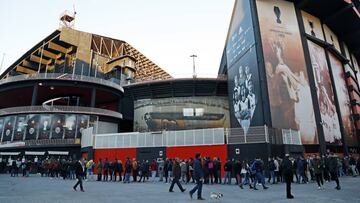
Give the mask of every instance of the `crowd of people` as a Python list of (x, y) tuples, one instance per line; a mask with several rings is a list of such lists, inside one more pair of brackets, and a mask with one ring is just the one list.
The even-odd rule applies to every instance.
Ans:
[[(323, 189), (324, 181), (328, 182), (332, 180), (336, 181), (336, 189), (340, 190), (341, 188), (338, 177), (345, 176), (357, 176), (360, 171), (360, 158), (352, 155), (340, 158), (333, 154), (327, 154), (323, 156), (313, 155), (305, 157), (301, 156), (293, 157), (285, 156), (284, 158), (276, 157), (271, 157), (266, 160), (258, 158), (251, 161), (243, 160), (226, 160), (223, 164), (218, 157), (211, 158), (206, 156), (202, 158), (198, 157), (181, 160), (177, 158), (164, 160), (160, 159), (146, 160), (139, 160), (127, 158), (124, 163), (119, 159), (111, 160), (107, 158), (94, 161), (85, 159), (81, 161), (68, 158), (46, 158), (42, 160), (36, 157), (32, 160), (23, 158), (4, 160), (0, 160), (1, 166), (0, 171), (8, 171), (11, 176), (17, 176), (20, 172), (25, 178), (31, 173), (39, 173), (43, 177), (70, 179), (79, 179), (82, 192), (82, 178), (86, 181), (120, 181), (124, 183), (149, 181), (171, 183), (169, 190), (172, 193), (174, 184), (177, 184), (182, 192), (185, 191), (180, 182), (186, 184), (195, 183), (200, 189), (202, 184), (237, 184), (242, 190), (246, 184), (251, 189), (258, 190), (257, 186), (260, 185), (267, 190), (270, 184), (286, 183), (288, 192), (286, 197), (291, 198), (290, 183), (306, 184), (312, 182), (316, 183), (319, 189)], [(194, 191), (190, 191), (191, 197)], [(200, 191), (199, 199), (202, 199)], [(80, 164), (82, 170), (78, 169)]]

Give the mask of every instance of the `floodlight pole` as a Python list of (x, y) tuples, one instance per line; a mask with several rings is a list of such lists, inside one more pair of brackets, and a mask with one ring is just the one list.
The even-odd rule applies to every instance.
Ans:
[(196, 78), (195, 63), (195, 57), (197, 57), (197, 55), (193, 54), (189, 56), (193, 58), (193, 78)]

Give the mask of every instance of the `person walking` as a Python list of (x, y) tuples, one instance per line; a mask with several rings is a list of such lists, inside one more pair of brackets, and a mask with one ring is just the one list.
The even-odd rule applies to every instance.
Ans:
[(176, 183), (179, 188), (182, 191), (180, 192), (184, 192), (187, 189), (184, 189), (179, 181), (181, 176), (181, 171), (180, 162), (179, 158), (175, 158), (172, 171), (173, 171), (173, 177), (171, 185), (169, 189), (169, 192), (174, 192), (173, 189), (173, 188), (175, 184)]
[(339, 190), (341, 189), (338, 177), (338, 165), (337, 156), (333, 153), (331, 153), (329, 157), (329, 169), (331, 177), (331, 180), (334, 180), (336, 182), (336, 186), (335, 189)]
[(283, 171), (286, 184), (286, 195), (288, 199), (293, 199), (294, 197), (291, 193), (291, 184), (293, 177), (292, 168), (292, 163), (289, 159), (289, 154), (285, 154), (285, 158), (283, 159), (281, 167)]
[(319, 156), (316, 156), (314, 159), (313, 163), (313, 167), (315, 175), (316, 181), (318, 185), (318, 189), (322, 189), (324, 184), (323, 178), (322, 173), (323, 175), (324, 167), (325, 167), (323, 162), (322, 161)]
[(77, 183), (73, 186), (74, 191), (78, 191), (76, 189), (79, 184), (80, 184), (80, 191), (83, 192), (84, 192), (83, 185), (82, 181), (84, 176), (84, 170), (82, 165), (82, 161), (80, 160), (75, 164), (75, 168), (76, 178), (78, 179)]
[(200, 153), (198, 153), (195, 155), (195, 159), (193, 165), (194, 170), (193, 174), (193, 178), (196, 182), (196, 183), (195, 187), (191, 190), (190, 190), (189, 194), (191, 199), (193, 198), (193, 192), (194, 194), (196, 190), (197, 192), (197, 199), (200, 200), (205, 200), (202, 196), (201, 194), (202, 192), (203, 171), (201, 162), (201, 158)]

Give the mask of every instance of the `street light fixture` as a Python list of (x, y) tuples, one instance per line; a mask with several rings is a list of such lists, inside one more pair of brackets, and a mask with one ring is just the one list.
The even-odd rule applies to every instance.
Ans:
[(196, 78), (195, 65), (195, 57), (197, 57), (197, 55), (193, 54), (189, 56), (193, 58), (193, 78)]

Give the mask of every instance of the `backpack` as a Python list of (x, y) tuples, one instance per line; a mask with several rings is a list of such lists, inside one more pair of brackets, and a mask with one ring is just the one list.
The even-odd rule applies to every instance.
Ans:
[(257, 171), (256, 166), (256, 161), (254, 161), (251, 166), (250, 168), (250, 172), (252, 175), (256, 174)]
[(213, 162), (209, 162), (208, 164), (208, 168), (211, 169), (213, 169)]

